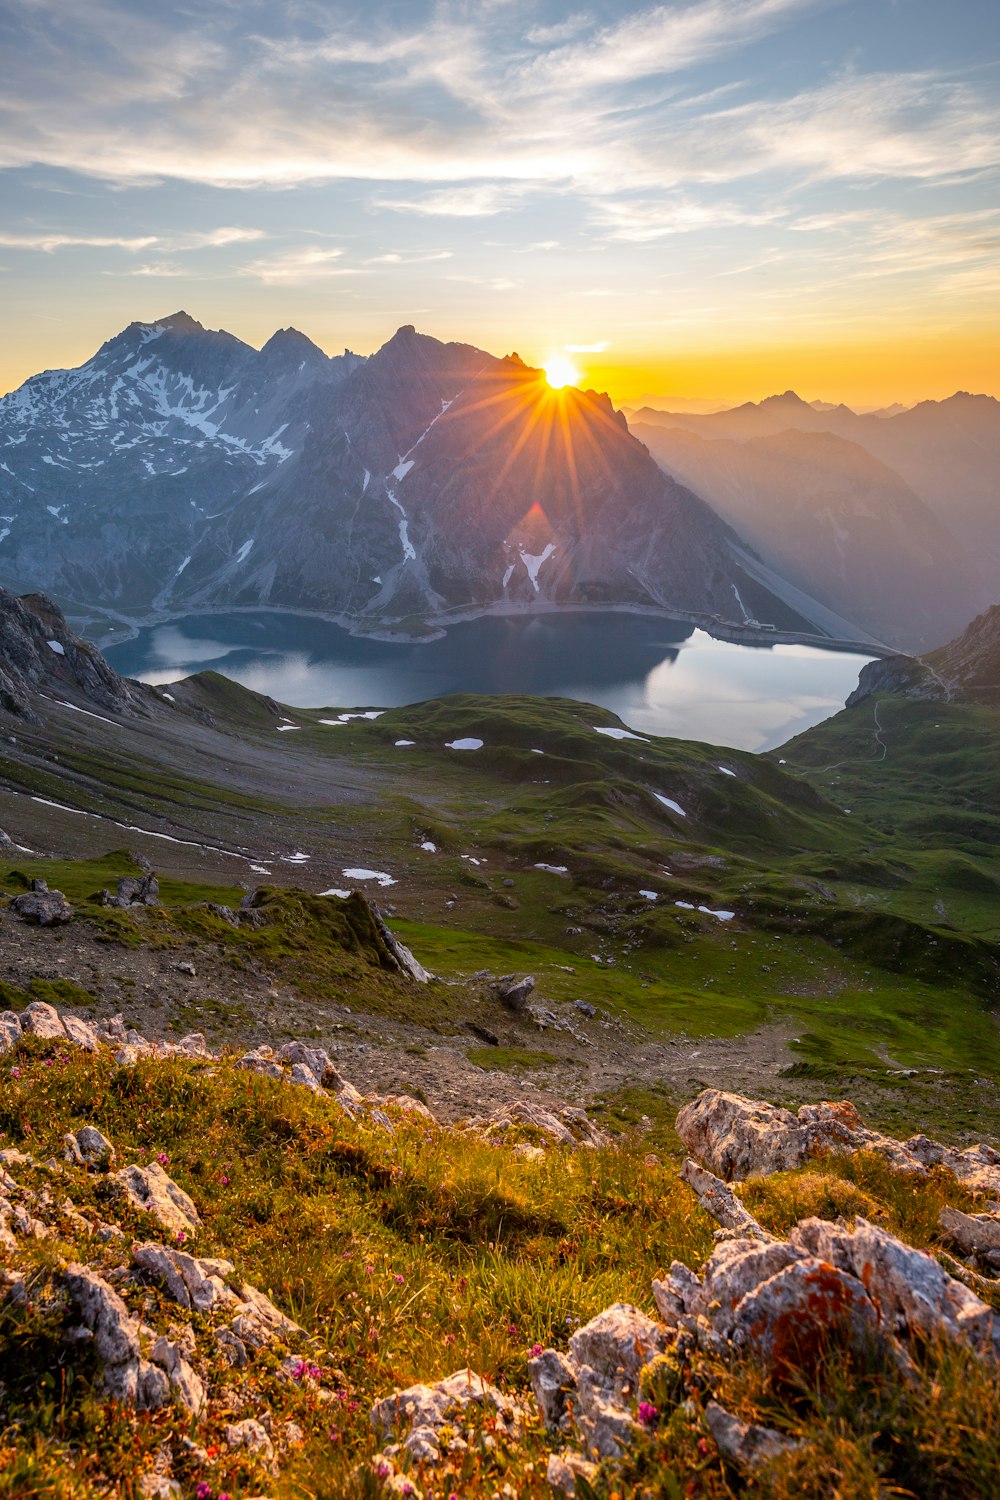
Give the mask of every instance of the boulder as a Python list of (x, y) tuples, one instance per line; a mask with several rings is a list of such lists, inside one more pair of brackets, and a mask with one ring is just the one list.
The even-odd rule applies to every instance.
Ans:
[(295, 1040), (282, 1046), (275, 1055), (279, 1060), (287, 1062), (293, 1066), (300, 1065), (308, 1069), (316, 1084), (336, 1089), (344, 1083), (325, 1050), (308, 1044), (299, 1040)]
[(14, 1011), (5, 1011), (0, 1014), (0, 1056), (16, 1045), (22, 1035), (22, 1029), (20, 1017)]
[(67, 1034), (57, 1011), (48, 1003), (36, 1000), (30, 1003), (21, 1014), (20, 1019), (22, 1031), (46, 1039), (58, 1040), (63, 1042), (67, 1041)]
[(529, 1379), (544, 1423), (551, 1428), (560, 1428), (567, 1416), (567, 1401), (576, 1390), (576, 1378), (573, 1366), (566, 1357), (554, 1349), (548, 1349), (528, 1361)]
[(560, 1454), (551, 1454), (548, 1461), (546, 1478), (550, 1486), (556, 1493), (572, 1499), (577, 1494), (577, 1480), (582, 1479), (589, 1485), (597, 1473), (598, 1465), (586, 1459), (580, 1454), (568, 1451)]
[(51, 926), (69, 923), (74, 917), (74, 909), (60, 891), (28, 891), (13, 898), (10, 903), (10, 910), (25, 922), (42, 926)]
[(716, 1089), (706, 1089), (679, 1111), (676, 1122), (677, 1132), (691, 1157), (726, 1181), (739, 1180), (750, 1175), (790, 1170), (803, 1164), (807, 1156), (807, 1135), (796, 1116), (787, 1110), (762, 1101), (753, 1101)]
[(244, 1450), (256, 1457), (269, 1461), (274, 1458), (274, 1450), (272, 1441), (263, 1425), (252, 1417), (227, 1425), (224, 1434), (226, 1445), (233, 1450)]
[(537, 982), (533, 976), (525, 976), (518, 978), (512, 974), (500, 978), (492, 987), (495, 997), (505, 1006), (517, 1014), (523, 1014), (527, 1009), (529, 999), (535, 988)]
[(200, 1217), (193, 1201), (167, 1174), (158, 1162), (151, 1162), (145, 1167), (130, 1165), (114, 1174), (114, 1180), (119, 1183), (133, 1206), (151, 1215), (161, 1227), (179, 1237), (193, 1236), (201, 1225)]
[(235, 1065), (238, 1069), (251, 1071), (275, 1079), (284, 1079), (288, 1076), (279, 1064), (274, 1059), (270, 1047), (260, 1047), (245, 1054), (242, 1058), (238, 1059)]
[(608, 1137), (596, 1127), (583, 1110), (570, 1106), (548, 1108), (531, 1100), (517, 1100), (496, 1109), (491, 1115), (471, 1120), (466, 1128), (481, 1135), (487, 1140), (503, 1140), (510, 1132), (525, 1128), (535, 1130), (547, 1143), (572, 1147), (596, 1147), (607, 1143)]
[(65, 1013), (60, 1018), (66, 1037), (71, 1044), (87, 1051), (96, 1052), (101, 1044), (95, 1025), (71, 1013)]
[(98, 1167), (111, 1168), (115, 1163), (117, 1155), (114, 1145), (94, 1126), (83, 1126), (75, 1133), (71, 1132), (64, 1136), (64, 1158), (71, 1163), (88, 1167)]
[(964, 1255), (983, 1260), (990, 1269), (1000, 1269), (1000, 1215), (993, 1213), (970, 1215), (950, 1207), (944, 1207), (939, 1214), (939, 1223), (947, 1239)]
[(117, 881), (117, 895), (119, 903), (126, 906), (136, 904), (159, 905), (159, 889), (157, 877), (151, 872), (138, 877), (124, 876)]

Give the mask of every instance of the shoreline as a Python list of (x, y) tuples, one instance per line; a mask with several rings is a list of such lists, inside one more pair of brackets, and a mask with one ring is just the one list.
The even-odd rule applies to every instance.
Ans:
[[(99, 606), (80, 607), (66, 600), (62, 605), (69, 619), (81, 624), (81, 632), (102, 650), (136, 639), (141, 631), (187, 618), (233, 614), (250, 615), (268, 614), (325, 621), (354, 637), (402, 645), (423, 645), (444, 638), (449, 627), (482, 618), (516, 618), (531, 619), (571, 614), (624, 614), (664, 620), (701, 630), (717, 641), (753, 647), (793, 644), (881, 659), (907, 653), (879, 642), (839, 638), (814, 633), (757, 628), (703, 613), (636, 604), (545, 603), (526, 606), (498, 604), (484, 606), (464, 606), (427, 619), (427, 630), (418, 633), (390, 628), (392, 622), (372, 622), (367, 629), (361, 617), (308, 608), (259, 604), (199, 606), (132, 616)], [(92, 635), (93, 627), (103, 621), (111, 628), (98, 642)]]

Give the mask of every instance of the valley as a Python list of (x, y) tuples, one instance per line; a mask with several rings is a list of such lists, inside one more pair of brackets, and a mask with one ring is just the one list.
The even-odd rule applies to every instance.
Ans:
[[(123, 1006), (121, 984), (88, 981), (99, 943), (148, 953), (149, 972), (132, 976), (142, 1018), (162, 1031), (192, 1021), (219, 1041), (299, 1030), (306, 1019), (325, 1045), (351, 1047), (366, 1075), (404, 1064), (432, 1099), (459, 1109), (481, 1089), (508, 1096), (526, 1080), (547, 1097), (605, 1098), (612, 1110), (648, 1094), (645, 1114), (707, 1082), (766, 1075), (775, 1094), (849, 1092), (887, 1121), (918, 1105), (943, 1128), (960, 1131), (995, 1116), (1000, 1065), (997, 1031), (998, 770), (996, 709), (954, 688), (951, 702), (879, 692), (764, 757), (634, 733), (607, 711), (562, 699), (457, 696), (370, 715), (286, 707), (209, 671), (164, 688), (124, 686), (109, 703), (90, 699), (73, 679), (75, 637), (56, 625), (65, 652), (39, 660), (45, 677), (7, 738), (0, 790), (0, 824), (16, 847), (4, 857), (26, 879), (49, 868), (40, 856), (59, 854), (51, 881), (81, 905), (79, 931), (95, 923), (86, 952), (58, 967), (107, 1014)], [(444, 985), (386, 992), (325, 966), (324, 915), (353, 887), (376, 901), (392, 927)], [(256, 886), (301, 892), (306, 937), (288, 950), (257, 933), (235, 934), (224, 920), (184, 915), (198, 899), (232, 906)], [(83, 899), (128, 871), (127, 848), (152, 861), (162, 881), (163, 915), (107, 913)], [(510, 1015), (489, 994), (493, 978), (531, 972), (550, 1023)], [(28, 975), (43, 943), (50, 973), (62, 936), (36, 932), (21, 938), (17, 970)], [(169, 956), (193, 943), (200, 984), (178, 981)], [(500, 1046), (488, 1056), (472, 1027), (492, 1032)], [(972, 629), (991, 652), (992, 615)], [(576, 1002), (599, 1006), (599, 1021), (577, 1012)]]

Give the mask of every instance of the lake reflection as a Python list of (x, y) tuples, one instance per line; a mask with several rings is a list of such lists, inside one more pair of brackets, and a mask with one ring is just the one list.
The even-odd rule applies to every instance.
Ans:
[(457, 692), (516, 693), (570, 697), (602, 705), (642, 732), (696, 739), (755, 751), (773, 747), (837, 711), (855, 685), (866, 656), (795, 645), (756, 647), (716, 641), (689, 623), (621, 613), (570, 613), (539, 616), (488, 617), (454, 625), (443, 638), (422, 644), (387, 642), (352, 636), (329, 621), (283, 613), (248, 612), (191, 616), (143, 629), (135, 640), (105, 649), (107, 658), (117, 671), (161, 686), (209, 667), (284, 703), (305, 707), (397, 706)]

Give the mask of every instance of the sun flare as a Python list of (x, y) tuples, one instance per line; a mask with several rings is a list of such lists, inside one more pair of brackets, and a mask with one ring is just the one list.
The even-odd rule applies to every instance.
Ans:
[(544, 363), (543, 368), (548, 385), (554, 389), (560, 389), (566, 386), (578, 384), (580, 377), (580, 373), (570, 359), (561, 354), (556, 354), (549, 357)]

